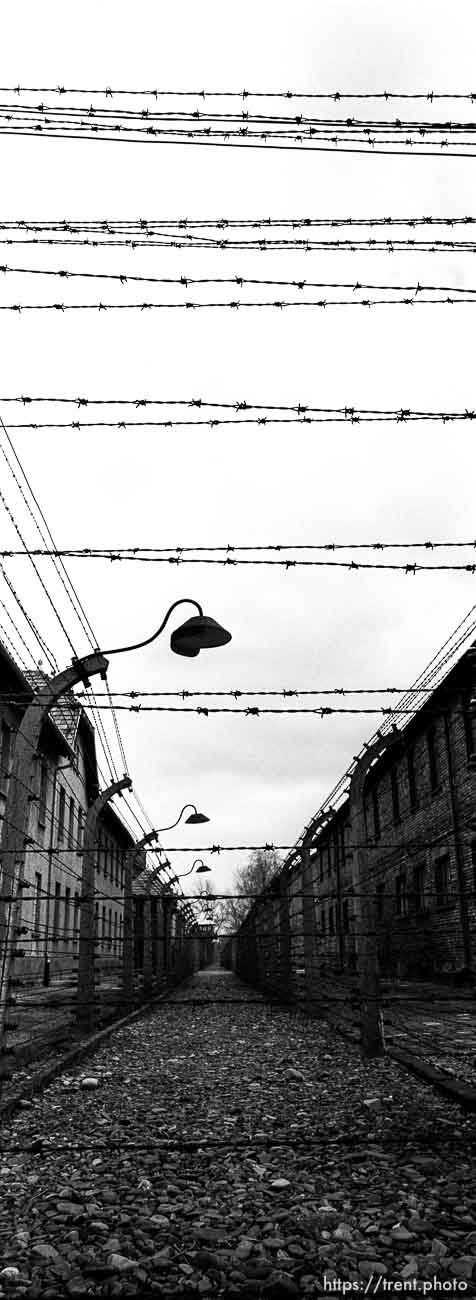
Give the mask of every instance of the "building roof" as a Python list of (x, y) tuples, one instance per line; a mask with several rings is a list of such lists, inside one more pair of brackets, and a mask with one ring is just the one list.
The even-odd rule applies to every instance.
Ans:
[[(49, 718), (61, 733), (72, 750), (75, 744), (82, 708), (76, 699), (72, 691), (67, 691), (49, 712)], [(36, 691), (47, 685), (50, 679), (40, 668), (33, 670), (24, 670), (24, 676), (29, 685)]]

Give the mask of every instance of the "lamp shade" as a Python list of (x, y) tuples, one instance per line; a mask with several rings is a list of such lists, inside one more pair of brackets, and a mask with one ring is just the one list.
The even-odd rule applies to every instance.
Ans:
[(228, 643), (231, 639), (231, 634), (212, 618), (204, 615), (197, 615), (189, 619), (172, 632), (170, 641), (171, 649), (176, 653), (188, 657), (195, 657), (201, 649), (222, 646)]
[(200, 824), (209, 822), (210, 819), (204, 814), (199, 812), (191, 813), (186, 819), (186, 824)]
[(203, 862), (202, 864), (197, 866), (196, 869), (196, 874), (199, 873), (210, 872), (211, 870), (212, 869), (205, 864)]

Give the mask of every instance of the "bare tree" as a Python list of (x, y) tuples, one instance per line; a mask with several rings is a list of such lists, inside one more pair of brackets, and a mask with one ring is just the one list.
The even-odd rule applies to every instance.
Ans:
[(230, 890), (231, 894), (240, 895), (238, 897), (221, 900), (222, 913), (220, 926), (222, 933), (231, 933), (237, 930), (245, 918), (252, 905), (255, 897), (263, 892), (280, 870), (281, 862), (280, 855), (274, 850), (256, 850), (251, 853), (247, 863), (237, 868), (235, 872)]

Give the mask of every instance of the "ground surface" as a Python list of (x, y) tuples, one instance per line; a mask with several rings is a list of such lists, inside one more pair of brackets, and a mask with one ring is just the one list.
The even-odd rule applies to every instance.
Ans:
[[(472, 1118), (387, 1060), (364, 1067), (357, 1050), (321, 1022), (256, 1001), (257, 995), (224, 972), (201, 974), (175, 992), (171, 1001), (108, 1039), (87, 1062), (61, 1077), (3, 1128), (1, 1136), (0, 1294), (41, 1298), (85, 1295), (312, 1296), (342, 1292), (343, 1281), (354, 1282), (362, 1294), (390, 1293), (389, 1279), (452, 1282), (444, 1294), (476, 1294), (476, 1189), (473, 1175), (476, 1127)], [(81, 1087), (84, 1078), (98, 1079), (98, 1087)]]

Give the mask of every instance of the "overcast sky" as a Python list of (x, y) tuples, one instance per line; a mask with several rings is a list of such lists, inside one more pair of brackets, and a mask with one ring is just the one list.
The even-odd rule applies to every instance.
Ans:
[[(474, 431), (470, 425), (425, 425), (251, 430), (15, 433), (14, 440), (58, 545), (155, 546), (463, 539), (474, 537)], [(93, 397), (201, 397), (208, 400), (449, 409), (474, 407), (474, 319), (472, 306), (228, 312), (1, 316), (1, 397), (21, 393)], [(2, 14), (2, 84), (294, 90), (472, 90), (476, 21), (472, 3), (320, 1), (245, 0), (241, 3), (98, 3), (34, 5), (31, 1)], [(462, 574), (408, 576), (310, 570), (145, 566), (76, 561), (68, 567), (103, 647), (149, 636), (172, 600), (191, 595), (232, 632), (232, 644), (189, 661), (171, 655), (166, 635), (148, 650), (111, 661), (111, 689), (192, 690), (407, 686), (475, 601), (476, 578)], [(0, 137), (3, 219), (474, 215), (475, 160), (290, 153)], [(170, 823), (189, 799), (210, 815), (210, 827), (174, 831), (173, 844), (293, 842), (377, 722), (371, 718), (247, 717), (119, 714), (132, 779), (155, 824)], [(471, 256), (295, 254), (11, 248), (1, 252), (8, 264), (168, 275), (249, 275), (476, 285)], [(10, 562), (8, 571), (62, 665), (72, 654), (23, 560)], [(0, 284), (1, 302), (58, 300), (58, 283), (8, 275)], [(60, 290), (71, 301), (141, 297), (134, 290), (78, 283)], [(216, 889), (229, 886), (237, 855), (221, 856), (210, 879)], [(3, 546), (13, 541), (5, 515), (0, 530)], [(0, 402), (6, 427), (19, 411)], [(190, 860), (180, 854), (173, 867), (184, 871)], [(43, 568), (59, 602), (59, 583)]]

